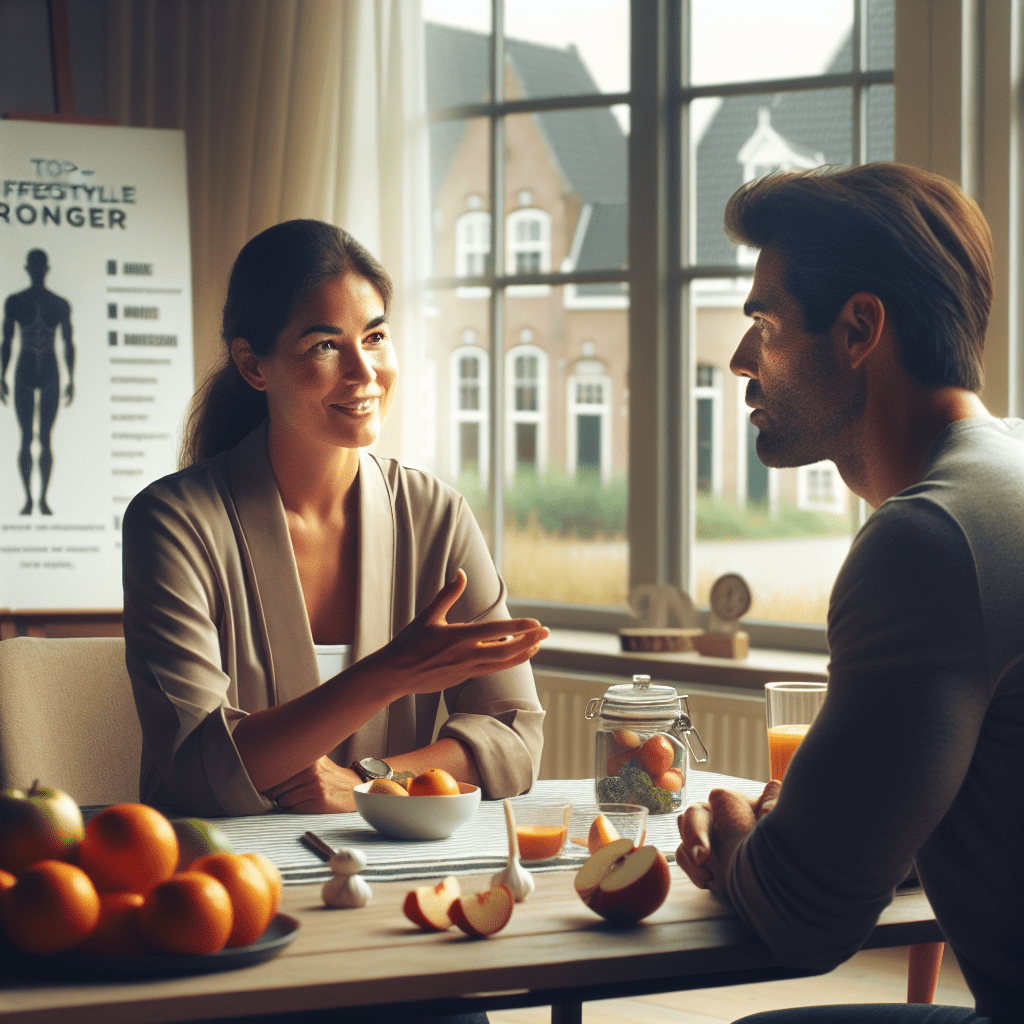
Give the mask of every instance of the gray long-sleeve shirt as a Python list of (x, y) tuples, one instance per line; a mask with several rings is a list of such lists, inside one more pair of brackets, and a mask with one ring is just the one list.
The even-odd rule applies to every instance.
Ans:
[(820, 714), (792, 760), (778, 803), (737, 850), (726, 880), (727, 891), (741, 916), (788, 965), (828, 968), (856, 952), (916, 858), (919, 876), (976, 1000), (978, 1012), (1000, 1020), (1019, 1020), (1024, 1002), (1024, 421), (975, 419), (954, 423), (938, 438), (919, 482), (884, 502), (860, 531), (834, 586), (829, 609), (829, 692)]

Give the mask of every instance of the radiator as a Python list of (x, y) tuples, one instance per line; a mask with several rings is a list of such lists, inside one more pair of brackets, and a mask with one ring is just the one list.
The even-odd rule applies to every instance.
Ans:
[[(698, 766), (690, 759), (691, 767), (750, 779), (767, 780), (769, 772), (765, 728), (764, 698), (762, 693), (703, 686), (677, 686), (678, 692), (688, 694), (691, 718), (708, 749), (707, 763)], [(585, 710), (589, 700), (603, 695), (609, 685), (623, 680), (609, 677), (581, 676), (566, 672), (534, 669), (539, 698), (547, 713), (545, 721), (545, 742), (540, 771), (541, 779), (594, 777), (594, 745), (598, 721), (586, 721)]]

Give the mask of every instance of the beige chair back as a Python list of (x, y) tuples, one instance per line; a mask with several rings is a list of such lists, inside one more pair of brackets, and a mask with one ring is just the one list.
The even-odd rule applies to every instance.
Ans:
[(18, 637), (0, 642), (0, 788), (27, 788), (36, 778), (43, 784), (65, 790), (81, 805), (137, 802), (142, 739), (126, 665), (123, 638), (86, 638), (46, 639)]

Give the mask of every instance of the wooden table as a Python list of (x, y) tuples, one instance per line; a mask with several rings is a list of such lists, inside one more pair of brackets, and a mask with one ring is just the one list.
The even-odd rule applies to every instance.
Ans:
[[(5, 1024), (107, 1024), (176, 1021), (328, 1008), (373, 1009), (378, 1020), (387, 1020), (387, 1013), (451, 1013), (532, 1005), (551, 1005), (553, 1024), (579, 1022), (582, 1002), (622, 996), (799, 976), (780, 967), (767, 948), (740, 923), (726, 903), (697, 888), (673, 865), (673, 888), (663, 908), (635, 928), (610, 928), (585, 907), (574, 892), (571, 872), (536, 875), (537, 889), (527, 902), (518, 905), (507, 928), (486, 940), (470, 940), (457, 931), (429, 934), (414, 929), (400, 912), (403, 896), (416, 882), (374, 882), (372, 904), (360, 910), (328, 910), (322, 906), (318, 884), (286, 887), (282, 909), (302, 922), (296, 938), (277, 958), (252, 967), (211, 975), (132, 983), (29, 983), (0, 979), (0, 1014)], [(877, 947), (935, 941), (941, 938), (924, 894), (900, 894), (883, 914), (867, 945)], [(462, 878), (462, 892), (478, 891), (490, 884), (487, 875)]]

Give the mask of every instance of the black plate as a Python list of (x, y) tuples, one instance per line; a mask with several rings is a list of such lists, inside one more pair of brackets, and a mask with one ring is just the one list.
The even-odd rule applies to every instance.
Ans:
[(188, 955), (164, 953), (118, 954), (77, 953), (73, 952), (41, 956), (15, 952), (3, 971), (17, 976), (26, 974), (43, 975), (49, 980), (87, 979), (92, 980), (133, 980), (210, 973), (250, 966), (274, 957), (294, 939), (300, 923), (290, 915), (278, 914), (258, 940), (246, 946), (225, 949), (209, 954)]

